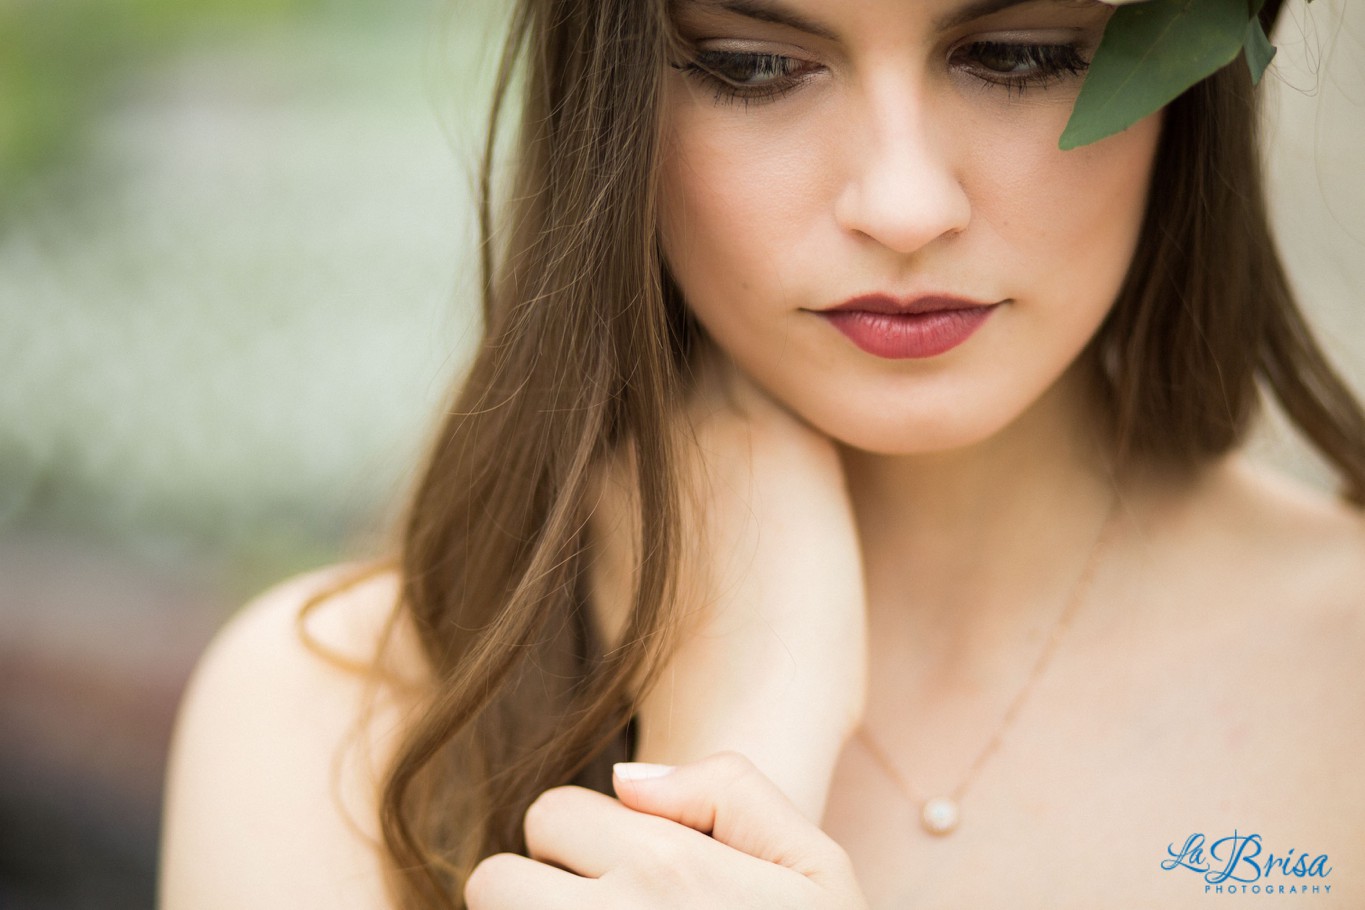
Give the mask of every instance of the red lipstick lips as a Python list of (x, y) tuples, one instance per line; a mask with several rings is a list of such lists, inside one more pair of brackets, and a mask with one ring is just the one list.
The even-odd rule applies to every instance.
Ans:
[(977, 330), (998, 306), (950, 296), (926, 296), (910, 299), (874, 294), (861, 296), (817, 313), (867, 353), (889, 359), (928, 358), (943, 353), (962, 343)]

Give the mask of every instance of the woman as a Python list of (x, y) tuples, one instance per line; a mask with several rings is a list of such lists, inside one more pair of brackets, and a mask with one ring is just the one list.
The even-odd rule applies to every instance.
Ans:
[[(170, 779), (162, 900), (169, 907), (935, 907), (1188, 906), (1234, 890), (1363, 898), (1362, 682), (1356, 669), (1365, 639), (1365, 416), (1312, 341), (1286, 285), (1262, 211), (1248, 68), (1232, 64), (1120, 133), (1068, 152), (1057, 146), (1112, 9), (1091, 1), (741, 0), (526, 0), (518, 6), (498, 97), (523, 51), (526, 91), (509, 203), (496, 223), (484, 179), (485, 337), (414, 492), (396, 566), (361, 572), (335, 569), (288, 583), (255, 602), (215, 641), (185, 700)], [(1323, 496), (1249, 463), (1238, 451), (1257, 412), (1259, 382), (1343, 479), (1343, 497)]]

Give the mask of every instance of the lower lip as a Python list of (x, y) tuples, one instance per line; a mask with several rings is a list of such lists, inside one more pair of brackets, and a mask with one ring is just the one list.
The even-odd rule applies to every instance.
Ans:
[(917, 314), (888, 314), (857, 311), (825, 311), (818, 313), (865, 352), (888, 359), (926, 358), (941, 354), (961, 344), (977, 330), (999, 305), (998, 304)]

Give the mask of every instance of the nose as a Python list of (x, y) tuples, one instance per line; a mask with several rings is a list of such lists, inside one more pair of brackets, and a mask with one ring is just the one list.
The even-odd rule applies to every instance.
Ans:
[[(858, 121), (849, 123), (844, 145), (849, 170), (835, 203), (835, 217), (842, 229), (863, 235), (896, 252), (908, 255), (938, 239), (958, 233), (967, 228), (971, 212), (969, 200), (946, 141), (952, 129), (934, 130), (935, 119), (915, 92), (902, 89), (882, 92), (881, 101), (868, 100)], [(936, 143), (935, 135), (945, 139)]]

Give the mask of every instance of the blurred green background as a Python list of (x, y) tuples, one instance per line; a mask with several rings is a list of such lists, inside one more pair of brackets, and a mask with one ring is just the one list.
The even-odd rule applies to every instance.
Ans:
[(0, 279), (7, 381), (0, 413), (0, 518), (7, 526), (97, 533), (159, 561), (230, 554), (241, 595), (290, 567), (331, 553), (339, 536), (383, 495), (404, 464), (469, 330), (466, 214), (470, 167), (483, 103), (491, 4), (441, 8), (423, 0), (374, 5), (338, 0), (212, 0), (191, 4), (157, 0), (23, 2), (0, 11), (4, 47), (0, 142)]
[(406, 484), (431, 419), (469, 347), (474, 322), (470, 190), (502, 3), (314, 0), (4, 0), (0, 5), (0, 894), (3, 908), (151, 907), (164, 751), (184, 678), (212, 632), (247, 598), (292, 572), (375, 551)]
[[(310, 0), (0, 0), (0, 908), (151, 907), (161, 786), (169, 728), (184, 679), (210, 635), (247, 597), (294, 571), (376, 551), (444, 394), (471, 347), (475, 323), (471, 189), (502, 2)], [(1365, 378), (1365, 18), (1365, 4), (1318, 0), (1311, 12), (1292, 0), (1276, 37), (1281, 49), (1270, 83), (1271, 197), (1290, 269), (1331, 352), (1359, 389)], [(1258, 452), (1317, 482), (1323, 473), (1272, 417), (1255, 443)]]

